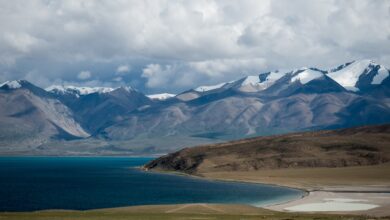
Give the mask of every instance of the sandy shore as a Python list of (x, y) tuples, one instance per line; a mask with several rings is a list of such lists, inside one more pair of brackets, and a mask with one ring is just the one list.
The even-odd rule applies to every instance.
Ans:
[(224, 180), (231, 181), (239, 181), (255, 183), (270, 184), (301, 189), (309, 192), (303, 198), (278, 205), (267, 206), (266, 208), (272, 210), (286, 212), (328, 213), (365, 215), (374, 216), (390, 216), (390, 164), (375, 166), (350, 167), (342, 168), (312, 168), (290, 169), (265, 170), (241, 172), (206, 172), (200, 173), (197, 175), (210, 179)]
[(268, 206), (264, 208), (276, 211), (291, 212), (307, 212), (314, 213), (318, 212), (327, 213), (348, 214), (352, 214), (376, 216), (390, 216), (390, 189), (377, 188), (373, 187), (365, 187), (359, 191), (353, 188), (344, 187), (338, 191), (330, 189), (334, 191), (312, 191), (306, 196), (300, 199), (277, 205)]
[[(384, 170), (387, 174), (389, 165), (384, 166), (379, 166), (361, 167), (361, 171), (367, 173), (362, 175), (350, 175), (357, 172), (349, 172), (360, 167), (346, 168), (330, 168), (332, 175), (329, 175), (329, 168), (322, 168), (287, 170), (272, 170), (274, 177), (267, 176), (270, 171), (262, 171), (263, 175), (260, 175), (256, 172), (235, 172), (203, 173), (200, 175), (191, 175), (175, 172), (163, 172), (175, 175), (187, 175), (194, 178), (204, 178), (212, 180), (218, 180), (244, 182), (274, 185), (298, 189), (308, 192), (300, 198), (295, 200), (275, 205), (263, 206), (259, 207), (274, 211), (291, 213), (295, 212), (304, 213), (363, 215), (378, 217), (390, 217), (390, 184), (388, 184), (389, 175), (381, 176), (382, 172), (377, 173), (374, 177), (380, 177), (380, 181), (372, 177), (370, 173), (371, 169), (378, 169)], [(320, 175), (325, 173), (328, 175), (322, 175), (321, 179), (306, 172), (308, 170), (313, 171)], [(281, 178), (286, 171), (290, 175), (295, 172), (300, 174), (287, 178)], [(349, 174), (345, 175), (347, 179), (340, 178), (340, 175), (344, 174), (347, 170)], [(334, 177), (338, 177), (338, 181), (330, 180)], [(351, 176), (354, 181), (349, 184)], [(312, 178), (317, 179), (314, 182)], [(373, 185), (374, 182), (379, 184)], [(307, 176), (305, 178), (302, 174)], [(369, 174), (368, 178), (366, 174)]]

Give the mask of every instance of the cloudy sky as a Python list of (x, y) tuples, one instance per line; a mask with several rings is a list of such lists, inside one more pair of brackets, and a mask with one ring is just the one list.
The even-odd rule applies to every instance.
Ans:
[(223, 0), (195, 0), (191, 1), (159, 0), (142, 1), (114, 0), (104, 1), (60, 0), (0, 0), (0, 81), (19, 79), (26, 79), (43, 87), (53, 84), (68, 84), (94, 86), (109, 86), (130, 85), (147, 93), (161, 92), (165, 91), (174, 93), (201, 85), (208, 85), (270, 70), (295, 68), (305, 66), (313, 66), (327, 68), (358, 59), (372, 59), (379, 63), (390, 66), (390, 0), (305, 1), (295, 0), (239, 0), (235, 1)]

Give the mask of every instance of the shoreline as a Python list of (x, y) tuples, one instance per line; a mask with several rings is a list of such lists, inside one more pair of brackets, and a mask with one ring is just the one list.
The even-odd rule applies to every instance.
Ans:
[(159, 171), (151, 170), (144, 170), (143, 167), (135, 167), (145, 172), (151, 172), (163, 174), (173, 175), (184, 176), (192, 178), (201, 179), (203, 180), (216, 181), (233, 182), (240, 183), (259, 184), (272, 186), (277, 187), (289, 188), (292, 189), (302, 191), (308, 194), (311, 190), (304, 188), (279, 184), (275, 183), (267, 183), (252, 181), (247, 181), (231, 179), (212, 178), (203, 176), (190, 174), (177, 171), (163, 171), (157, 170)]
[[(305, 193), (299, 198), (285, 201), (278, 203), (259, 206), (259, 208), (286, 213), (303, 213), (336, 214), (366, 215), (376, 217), (385, 217), (390, 216), (390, 185), (349, 185), (351, 186), (343, 185), (336, 186), (324, 185), (313, 187), (306, 187), (280, 183), (271, 183), (252, 180), (253, 181), (227, 178), (220, 178), (205, 176), (201, 174), (195, 175), (176, 171), (150, 170), (144, 170), (141, 166), (141, 169), (146, 172), (152, 172), (175, 175), (181, 175), (193, 178), (199, 178), (214, 181), (222, 181), (243, 183), (247, 183), (269, 185), (279, 187), (283, 187), (301, 191)], [(366, 201), (367, 195), (373, 195), (379, 197), (378, 195), (387, 194), (385, 200), (389, 200), (389, 201), (382, 201), (378, 202), (378, 199), (372, 202), (379, 205), (373, 205), (374, 208), (358, 210), (318, 211), (307, 210), (291, 211), (286, 208), (302, 205), (322, 203), (325, 205), (331, 204), (326, 196), (329, 194), (333, 196), (335, 201), (345, 199), (346, 201), (350, 200), (352, 205), (361, 204), (356, 201)], [(339, 205), (350, 205), (350, 203), (344, 202)], [(363, 197), (363, 199), (352, 199), (358, 196)], [(372, 204), (363, 204), (367, 206)], [(313, 195), (317, 196), (313, 199)], [(354, 197), (352, 198), (345, 198), (347, 197)]]
[(166, 154), (146, 155), (124, 155), (116, 154), (108, 155), (110, 154), (104, 155), (92, 155), (84, 154), (86, 155), (81, 154), (77, 154), (73, 155), (69, 154), (70, 155), (54, 155), (56, 154), (43, 155), (39, 154), (35, 155), (17, 155), (9, 154), (11, 155), (0, 154), (0, 158), (19, 158), (17, 157), (24, 158), (73, 158), (121, 158), (147, 158), (154, 159)]
[[(205, 178), (211, 180), (240, 182), (260, 184), (271, 185), (301, 190), (306, 193), (299, 198), (275, 204), (265, 205), (260, 207), (268, 210), (277, 211), (285, 213), (308, 213), (331, 214), (341, 214), (364, 215), (376, 217), (386, 217), (390, 216), (390, 188), (385, 186), (369, 186), (365, 185), (359, 186), (336, 186), (338, 187), (324, 185), (317, 189), (296, 186), (292, 186), (288, 184), (278, 183), (270, 183), (254, 181), (249, 181), (229, 179), (211, 178), (207, 177)], [(367, 195), (374, 195), (387, 194), (387, 201), (378, 202), (377, 200), (371, 201), (375, 204), (380, 203), (371, 209), (363, 210), (356, 210), (324, 211), (306, 210), (302, 209), (298, 211), (293, 211), (286, 209), (289, 207), (294, 207), (302, 205), (325, 203), (324, 205), (327, 205), (327, 193), (332, 193), (336, 200), (341, 198), (354, 200), (357, 195), (360, 195), (362, 201), (366, 200)], [(322, 196), (313, 199), (313, 193), (318, 193)], [(350, 203), (340, 204), (341, 205), (348, 205)], [(358, 191), (357, 188), (361, 188)], [(196, 176), (201, 178), (201, 176)]]
[(199, 179), (211, 181), (220, 181), (225, 182), (242, 183), (257, 184), (266, 185), (270, 186), (277, 187), (287, 188), (295, 190), (302, 191), (303, 194), (298, 198), (294, 199), (290, 199), (286, 201), (279, 202), (266, 205), (262, 206), (256, 206), (252, 204), (251, 206), (259, 208), (263, 208), (267, 209), (267, 207), (278, 205), (286, 204), (287, 203), (300, 200), (308, 196), (309, 196), (310, 192), (309, 190), (302, 188), (288, 186), (275, 184), (266, 183), (254, 182), (245, 181), (230, 179), (221, 179), (204, 177), (176, 171), (145, 170), (143, 166), (138, 166), (140, 167), (133, 167), (135, 168), (145, 172), (149, 172), (168, 175), (172, 175), (185, 176), (185, 177)]
[[(225, 178), (212, 177), (209, 175), (204, 176), (205, 173), (197, 174), (191, 174), (175, 171), (153, 170), (145, 170), (142, 166), (130, 167), (141, 171), (167, 175), (174, 175), (183, 176), (190, 178), (201, 179), (211, 181), (221, 181), (242, 183), (257, 184), (294, 189), (304, 193), (298, 198), (291, 199), (264, 205), (258, 205), (252, 204), (250, 205), (236, 204), (236, 206), (249, 206), (259, 210), (265, 210), (274, 211), (286, 214), (292, 213), (299, 214), (303, 214), (308, 213), (321, 215), (322, 214), (335, 214), (380, 217), (390, 216), (390, 188), (388, 184), (380, 186), (376, 185), (328, 185), (324, 184), (313, 187), (308, 184), (305, 186), (301, 185), (299, 186), (293, 182), (263, 182), (259, 180), (247, 180), (239, 179), (239, 176), (233, 175), (238, 179), (229, 178), (226, 175)], [(296, 211), (287, 209), (299, 205), (321, 201), (326, 203), (330, 200), (337, 202), (341, 200), (349, 200), (356, 203), (359, 202), (371, 202), (365, 198), (369, 195), (376, 198), (375, 207), (367, 210), (343, 211), (304, 211), (300, 210)], [(176, 210), (181, 210), (185, 207), (191, 207), (198, 206), (207, 207), (217, 205), (224, 207), (230, 206), (228, 204), (197, 203), (195, 204), (183, 204), (159, 205), (142, 205), (122, 207), (117, 207), (86, 210), (82, 211), (76, 210), (59, 210), (62, 212), (78, 212), (101, 211), (110, 209), (115, 210), (128, 209), (137, 210), (141, 207), (146, 210), (149, 208), (152, 210), (157, 206), (163, 206), (169, 209)], [(26, 213), (42, 212), (58, 212), (58, 210), (39, 210)], [(24, 213), (26, 212), (11, 212), (1, 211), (0, 215), (8, 213)], [(180, 207), (178, 208), (171, 208), (173, 207)]]

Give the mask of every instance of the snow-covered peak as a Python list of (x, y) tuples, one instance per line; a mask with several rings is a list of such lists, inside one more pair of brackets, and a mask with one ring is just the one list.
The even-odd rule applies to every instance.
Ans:
[[(345, 64), (345, 65), (335, 69), (329, 71), (328, 76), (334, 80), (346, 89), (352, 91), (356, 91), (360, 90), (356, 87), (357, 82), (359, 81), (359, 77), (363, 74), (367, 74), (370, 72), (369, 70), (377, 66), (378, 64), (371, 60), (366, 59), (366, 60), (355, 61), (350, 63)], [(384, 79), (388, 77), (389, 71), (384, 67), (379, 65), (379, 67), (378, 73), (374, 77), (371, 84), (380, 84)]]
[(376, 85), (381, 84), (383, 80), (390, 76), (390, 70), (385, 67), (381, 66), (380, 67), (378, 71), (378, 74), (375, 75), (371, 83), (372, 84)]
[(248, 76), (242, 79), (239, 90), (245, 92), (256, 92), (264, 90), (270, 87), (271, 86), (278, 80), (282, 77), (288, 73), (277, 71), (272, 71), (274, 72), (263, 73), (259, 75), (256, 75)]
[(299, 80), (301, 84), (305, 84), (313, 80), (323, 76), (324, 74), (322, 72), (310, 69), (306, 69), (301, 72), (300, 72), (291, 78), (291, 82), (295, 82), (295, 81)]
[(278, 71), (272, 71), (274, 72), (270, 72), (268, 75), (267, 74), (265, 78), (261, 80), (261, 84), (268, 85), (267, 88), (275, 82), (281, 78), (286, 75), (286, 72)]
[(105, 87), (74, 87), (74, 89), (78, 89), (79, 90), (81, 95), (85, 95), (95, 93), (106, 93), (110, 92), (114, 90), (113, 88)]
[(7, 81), (1, 84), (0, 83), (0, 88), (4, 86), (7, 86), (8, 89), (15, 89), (20, 88), (22, 87), (21, 82), (20, 80), (13, 80), (11, 81)]
[(66, 86), (58, 85), (54, 85), (47, 88), (46, 87), (46, 91), (54, 93), (62, 94), (71, 93), (69, 94), (82, 95), (86, 95), (94, 93), (106, 93), (110, 92), (114, 90), (113, 88), (105, 87), (86, 87)]
[(51, 85), (53, 86), (50, 86), (44, 89), (48, 92), (58, 92), (56, 93), (61, 92), (65, 92), (66, 90), (65, 86), (55, 85)]
[(147, 97), (151, 98), (149, 99), (158, 100), (165, 100), (173, 97), (177, 95), (174, 94), (166, 93), (163, 93), (159, 94), (155, 94), (147, 95)]
[(220, 83), (220, 84), (208, 86), (201, 86), (194, 89), (195, 91), (200, 92), (205, 92), (217, 89), (222, 87), (228, 83)]
[(249, 76), (246, 76), (241, 84), (242, 86), (251, 85), (255, 85), (259, 83), (260, 81), (260, 79), (258, 75), (253, 75)]

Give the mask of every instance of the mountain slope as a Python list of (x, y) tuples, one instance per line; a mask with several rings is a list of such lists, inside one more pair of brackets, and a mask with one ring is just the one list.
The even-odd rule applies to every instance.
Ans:
[(152, 161), (145, 166), (146, 169), (151, 169), (177, 171), (195, 174), (226, 171), (244, 171), (268, 169), (289, 168), (320, 167), (340, 167), (370, 165), (386, 163), (390, 161), (390, 124), (385, 125), (360, 127), (347, 129), (326, 131), (299, 133), (294, 133), (277, 136), (260, 137), (229, 142), (225, 143), (188, 148), (175, 152)]
[(304, 93), (300, 92), (287, 97), (272, 99), (246, 95), (236, 95), (215, 100), (189, 103), (178, 103), (133, 112), (128, 118), (104, 129), (105, 138), (114, 139), (131, 139), (145, 136), (151, 139), (157, 139), (161, 137), (203, 137), (208, 138), (212, 141), (230, 140), (251, 135), (275, 134), (303, 130), (334, 128), (340, 128), (368, 124), (374, 124), (386, 122), (390, 122), (390, 105), (389, 100), (379, 100), (347, 92), (311, 93)]
[[(291, 132), (337, 128), (386, 123), (390, 123), (390, 82), (389, 71), (386, 67), (369, 60), (349, 62), (327, 71), (307, 67), (291, 70), (268, 72), (214, 85), (202, 86), (185, 91), (175, 96), (168, 94), (160, 94), (149, 97), (130, 87), (109, 88), (101, 87), (94, 88), (67, 86), (53, 86), (48, 88), (48, 92), (25, 81), (8, 82), (1, 84), (4, 105), (3, 142), (17, 142), (30, 134), (40, 140), (56, 140), (87, 136), (84, 132), (92, 135), (84, 143), (92, 143), (103, 149), (88, 148), (92, 153), (109, 151), (132, 152), (136, 148), (137, 152), (158, 153), (171, 151), (186, 146), (219, 142), (247, 137)], [(23, 107), (23, 111), (14, 110), (14, 106), (22, 106), (22, 103), (29, 103), (14, 95), (21, 91), (27, 91), (45, 102), (35, 101), (31, 102), (32, 97), (24, 98), (31, 103)], [(31, 150), (36, 150), (42, 141), (36, 141)], [(32, 115), (38, 109), (43, 115)], [(44, 132), (36, 132), (43, 128), (51, 128)], [(50, 126), (46, 125), (46, 120), (55, 125)], [(64, 150), (70, 145), (63, 142)], [(11, 120), (9, 115), (16, 115)], [(22, 127), (25, 120), (26, 127)], [(75, 125), (70, 125), (72, 120)]]
[(89, 135), (74, 118), (72, 111), (44, 90), (31, 84), (27, 81), (20, 80), (3, 83), (0, 88), (0, 114), (0, 132), (1, 138), (0, 145), (7, 147), (10, 145), (26, 146), (36, 146), (46, 142), (52, 139), (62, 139), (66, 140), (89, 137)]
[(377, 86), (381, 84), (389, 75), (389, 70), (385, 67), (374, 62), (370, 60), (363, 60), (359, 61), (355, 61), (345, 64), (334, 69), (329, 71), (327, 75), (333, 79), (342, 86), (348, 90), (353, 91), (365, 91)]
[(90, 133), (95, 133), (101, 128), (115, 123), (121, 120), (124, 115), (142, 106), (150, 105), (152, 102), (147, 96), (129, 87), (120, 87), (115, 89), (102, 87), (89, 88), (83, 87), (80, 88), (76, 87), (69, 87), (66, 89), (51, 89), (50, 91), (60, 100), (72, 109), (78, 119)]
[[(291, 71), (278, 71), (261, 74), (257, 76), (250, 76), (234, 81), (211, 86), (203, 86), (187, 91), (176, 96), (176, 101), (171, 102), (133, 112), (121, 121), (101, 130), (104, 137), (110, 140), (128, 140), (142, 138), (155, 139), (156, 144), (161, 137), (181, 138), (198, 137), (209, 139), (209, 143), (240, 138), (249, 136), (284, 133), (294, 131), (316, 130), (334, 128), (341, 128), (390, 122), (390, 97), (387, 92), (390, 87), (390, 78), (383, 73), (386, 68), (371, 61), (364, 60), (345, 64), (329, 71), (325, 71), (314, 68), (302, 68)], [(339, 84), (341, 78), (351, 75), (356, 76), (353, 83), (357, 89), (352, 91), (347, 83)], [(381, 81), (377, 80), (372, 84), (374, 78), (379, 74), (381, 69)]]

